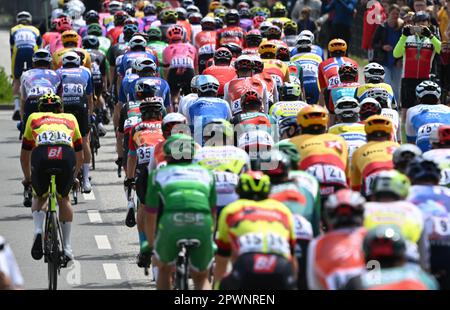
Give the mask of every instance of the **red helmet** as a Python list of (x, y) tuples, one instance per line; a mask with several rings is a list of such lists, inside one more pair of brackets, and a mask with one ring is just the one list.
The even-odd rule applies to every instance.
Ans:
[(358, 192), (353, 191), (349, 189), (341, 189), (335, 193), (329, 196), (329, 197), (325, 204), (325, 218), (328, 224), (335, 226), (339, 224), (344, 224), (342, 225), (358, 222), (356, 223), (362, 224), (363, 215), (364, 211), (364, 205), (366, 201), (362, 195)]
[(170, 42), (183, 40), (184, 34), (184, 28), (179, 25), (172, 25), (168, 30), (166, 35), (169, 41)]
[(253, 19), (253, 24), (255, 28), (259, 28), (259, 25), (267, 19), (263, 16), (255, 16)]
[(438, 129), (438, 133), (439, 143), (442, 144), (449, 144), (450, 142), (450, 125), (440, 125)]
[(261, 97), (256, 91), (252, 90), (247, 90), (241, 98), (241, 106), (243, 110), (245, 110), (245, 106), (249, 104), (251, 104), (256, 105), (256, 104), (260, 105), (262, 104), (262, 100)]
[(114, 25), (116, 26), (120, 26), (124, 24), (125, 20), (129, 17), (127, 13), (124, 11), (117, 11), (114, 15)]
[(56, 22), (56, 30), (61, 33), (67, 30), (71, 30), (72, 28), (72, 23), (70, 18), (64, 16), (59, 18), (58, 18)]

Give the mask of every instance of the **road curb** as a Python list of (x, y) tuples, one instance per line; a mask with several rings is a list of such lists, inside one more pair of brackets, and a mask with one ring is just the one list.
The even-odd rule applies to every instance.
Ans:
[(12, 110), (14, 109), (14, 105), (0, 105), (0, 110)]

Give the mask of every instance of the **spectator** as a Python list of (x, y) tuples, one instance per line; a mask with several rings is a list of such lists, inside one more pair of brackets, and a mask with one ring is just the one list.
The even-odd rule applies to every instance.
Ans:
[(444, 2), (443, 0), (443, 5), (440, 9), (437, 14), (437, 20), (438, 22), (441, 35), (442, 42), (448, 42), (448, 37), (446, 33), (447, 28), (449, 27), (450, 7), (450, 0), (445, 0)]
[(4, 290), (21, 289), (23, 286), (23, 279), (21, 273), (19, 269), (13, 253), (10, 247), (2, 236), (0, 236), (0, 290)]
[(383, 65), (385, 72), (385, 82), (391, 85), (395, 94), (395, 98), (400, 99), (400, 85), (402, 69), (402, 64), (401, 59), (395, 59), (393, 55), (393, 50), (401, 35), (401, 29), (404, 22), (399, 18), (400, 10), (398, 5), (394, 4), (389, 7), (387, 20), (379, 27), (377, 29), (374, 35), (373, 40), (374, 56), (373, 61)]
[(311, 20), (310, 16), (311, 8), (307, 6), (303, 8), (301, 12), (301, 16), (300, 20), (297, 21), (297, 23), (299, 31), (300, 32), (304, 30), (308, 30), (315, 34), (316, 30), (316, 26), (315, 22)]
[(372, 45), (373, 37), (378, 26), (385, 22), (386, 18), (386, 14), (383, 5), (379, 1), (373, 0), (367, 3), (366, 8), (363, 19), (363, 27), (362, 48), (368, 52), (368, 59), (371, 63), (373, 59), (373, 49)]
[(351, 38), (351, 26), (352, 28), (355, 12), (355, 10), (358, 0), (332, 0), (329, 4), (324, 6), (322, 12), (325, 13), (334, 12), (335, 15), (332, 22), (332, 27), (330, 40), (336, 38), (340, 38), (346, 41), (348, 46), (350, 46)]
[(312, 21), (316, 22), (319, 18), (321, 15), (321, 11), (322, 1), (318, 0), (297, 0), (291, 14), (291, 19), (295, 21), (300, 19), (301, 17), (301, 12), (303, 7), (307, 6), (311, 9), (310, 13), (310, 17)]

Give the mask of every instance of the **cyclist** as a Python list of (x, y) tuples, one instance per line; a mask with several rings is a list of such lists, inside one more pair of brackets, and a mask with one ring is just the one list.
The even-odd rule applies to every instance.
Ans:
[(424, 152), (428, 151), (431, 147), (429, 140), (430, 133), (434, 127), (438, 127), (442, 124), (450, 124), (450, 107), (440, 103), (441, 89), (439, 85), (431, 81), (423, 81), (416, 87), (416, 96), (419, 104), (408, 109), (406, 116), (406, 121), (405, 126), (407, 139), (409, 143), (414, 143)]
[(224, 28), (217, 30), (216, 45), (218, 47), (228, 43), (235, 43), (242, 47), (244, 44), (244, 35), (245, 31), (240, 27), (240, 19), (238, 11), (234, 9), (230, 9), (232, 10), (227, 11), (224, 17), (224, 22), (226, 26)]
[(364, 98), (360, 103), (360, 108), (359, 117), (361, 122), (363, 122), (369, 118), (370, 116), (377, 115), (381, 115), (382, 109), (382, 108), (380, 104), (376, 99), (372, 98)]
[(125, 54), (129, 49), (128, 41), (130, 41), (134, 34), (138, 32), (138, 27), (133, 24), (129, 24), (124, 26), (123, 32), (123, 36), (124, 42), (120, 42), (114, 45), (112, 45), (107, 54), (107, 58), (110, 65), (110, 76), (111, 86), (114, 87), (113, 91), (118, 92), (117, 86), (118, 74), (117, 70), (121, 63), (120, 62), (121, 56)]
[(354, 151), (363, 145), (367, 142), (364, 124), (358, 123), (360, 109), (358, 101), (353, 97), (344, 96), (337, 100), (335, 107), (336, 120), (336, 124), (330, 127), (328, 131), (330, 133), (342, 136), (347, 143), (349, 155), (349, 163), (350, 165)]
[(61, 170), (61, 174), (56, 176), (56, 183), (57, 197), (60, 213), (61, 228), (63, 237), (64, 253), (68, 260), (73, 259), (70, 236), (73, 213), (68, 195), (72, 187), (74, 179), (81, 166), (83, 159), (82, 151), (83, 147), (81, 135), (76, 118), (72, 114), (63, 113), (63, 104), (60, 98), (54, 94), (46, 94), (39, 99), (39, 112), (31, 114), (26, 124), (22, 142), (21, 159), (21, 165), (25, 183), (31, 184), (35, 193), (32, 205), (32, 211), (34, 226), (34, 240), (31, 252), (32, 257), (36, 260), (40, 260), (43, 255), (43, 226), (46, 216), (45, 211), (51, 176), (47, 173), (47, 169), (56, 168)]
[(316, 105), (309, 105), (300, 110), (297, 116), (297, 122), (302, 133), (289, 140), (296, 145), (301, 157), (299, 168), (310, 173), (317, 178), (320, 184), (321, 196), (325, 197), (331, 194), (338, 189), (347, 187), (346, 173), (348, 162), (348, 149), (346, 141), (342, 137), (333, 134), (327, 133), (328, 113), (322, 106)]
[[(89, 11), (85, 13), (84, 18), (86, 25), (79, 28), (78, 33), (83, 39), (87, 34), (88, 36), (87, 30), (89, 25), (94, 24), (99, 24), (100, 18), (99, 14), (97, 11), (93, 10), (89, 10)], [(105, 30), (104, 32), (102, 28), (102, 33), (101, 35), (106, 35), (106, 31)]]
[(0, 290), (16, 290), (23, 289), (24, 285), (23, 277), (11, 247), (7, 242), (4, 237), (0, 235), (0, 260), (2, 263), (0, 270)]
[(318, 76), (319, 66), (322, 60), (319, 56), (312, 52), (312, 42), (311, 38), (305, 35), (300, 35), (296, 41), (297, 49), (297, 53), (290, 60), (299, 65), (302, 69), (303, 79), (303, 83), (306, 100), (307, 104), (317, 104), (319, 100), (320, 90), (319, 91)]
[(84, 156), (83, 171), (83, 181), (82, 188), (83, 192), (89, 193), (92, 189), (89, 178), (89, 169), (91, 158), (91, 153), (89, 141), (89, 125), (90, 117), (93, 112), (93, 92), (92, 77), (90, 71), (81, 65), (81, 58), (76, 52), (68, 52), (62, 56), (62, 67), (56, 71), (61, 80), (61, 85), (59, 93), (64, 103), (64, 112), (73, 114), (77, 119), (83, 141), (83, 152)]
[[(221, 212), (218, 223), (218, 233), (216, 239), (218, 250), (215, 258), (214, 277), (215, 287), (222, 289), (294, 289), (296, 284), (297, 265), (294, 256), (296, 240), (293, 215), (287, 207), (278, 201), (268, 198), (271, 186), (269, 177), (258, 171), (250, 171), (241, 175), (237, 187), (237, 192), (240, 199), (226, 206)], [(227, 266), (230, 258), (234, 269), (226, 276)]]
[(422, 155), (422, 151), (415, 145), (406, 143), (407, 144), (402, 144), (394, 151), (393, 155), (393, 159), (394, 168), (398, 171), (404, 174), (406, 173), (406, 169), (408, 165), (413, 159)]
[(240, 19), (240, 27), (247, 32), (253, 27), (253, 23), (252, 16), (248, 7), (243, 7), (238, 10), (238, 11)]
[(91, 58), (89, 53), (84, 49), (77, 47), (82, 45), (78, 43), (81, 39), (79, 35), (75, 31), (71, 30), (66, 30), (61, 35), (61, 39), (63, 47), (52, 54), (53, 59), (52, 68), (55, 70), (61, 68), (62, 64), (62, 59), (67, 52), (75, 52), (82, 57), (81, 64), (89, 70), (91, 69)]
[(267, 90), (268, 100), (268, 105), (269, 107), (279, 100), (279, 94), (277, 85), (276, 81), (268, 71), (264, 71), (265, 64), (263, 60), (259, 56), (255, 55), (250, 55), (253, 62), (253, 77), (254, 77), (262, 81), (265, 85)]
[(216, 34), (215, 21), (213, 17), (211, 17), (207, 16), (202, 19), (201, 22), (202, 31), (198, 33), (195, 37), (194, 42), (194, 46), (198, 49), (205, 45), (211, 45), (215, 47), (216, 41)]
[(245, 34), (244, 39), (244, 49), (242, 50), (242, 54), (247, 55), (257, 55), (259, 46), (261, 43), (263, 38), (262, 37), (261, 32), (257, 29), (251, 29)]
[(252, 170), (258, 171), (261, 170), (261, 163), (268, 158), (268, 153), (274, 145), (274, 140), (271, 134), (264, 130), (254, 129), (256, 130), (252, 130), (246, 131), (242, 133), (238, 133), (236, 141), (237, 146), (242, 149), (245, 150), (250, 157), (250, 159)]
[[(56, 43), (61, 44), (61, 33), (66, 30), (71, 30), (72, 26), (70, 21), (66, 18), (64, 13), (61, 13), (57, 15), (57, 17), (52, 19), (50, 28), (47, 32), (42, 35), (42, 47), (50, 49), (50, 52), (54, 52), (56, 47)], [(61, 24), (61, 20), (64, 21)]]
[(61, 82), (59, 77), (50, 67), (52, 60), (50, 52), (45, 49), (39, 49), (33, 54), (32, 59), (33, 67), (29, 70), (23, 73), (21, 77), (21, 85), (20, 89), (21, 97), (21, 103), (20, 110), (22, 122), (22, 132), (29, 116), (34, 112), (38, 112), (38, 105), (40, 97), (48, 93), (58, 93)]
[[(196, 35), (202, 31), (201, 21), (203, 16), (200, 12), (193, 12), (188, 14), (188, 19), (187, 23), (190, 27), (190, 32), (188, 28), (186, 28), (186, 33), (187, 41), (190, 42), (194, 42)], [(180, 21), (178, 21), (178, 24), (180, 24)]]
[(152, 60), (156, 64), (158, 63), (158, 59), (153, 53), (146, 51), (147, 42), (143, 36), (139, 35), (134, 35), (128, 43), (130, 48), (129, 51), (124, 54), (121, 60), (118, 68), (118, 72), (120, 77), (118, 82), (121, 83), (122, 79), (125, 75), (127, 70), (130, 69), (135, 60), (139, 58), (148, 58)]
[(288, 48), (284, 46), (278, 45), (276, 52), (276, 59), (280, 60), (285, 64), (288, 66), (289, 75), (290, 81), (302, 84), (303, 78), (303, 72), (302, 68), (299, 64), (290, 61), (290, 55), (289, 50)]
[(159, 65), (159, 72), (162, 77), (164, 77), (163, 75), (164, 71), (163, 62), (163, 53), (164, 49), (168, 46), (168, 44), (162, 40), (162, 33), (160, 29), (156, 27), (150, 27), (147, 31), (148, 38), (147, 45), (149, 47), (153, 50), (156, 51), (157, 56)]
[(114, 27), (113, 27), (107, 31), (107, 35), (106, 35), (111, 41), (113, 46), (117, 44), (119, 40), (119, 38), (123, 32), (125, 21), (128, 17), (127, 13), (124, 11), (117, 11), (114, 15)]
[(231, 65), (232, 55), (230, 51), (223, 47), (219, 47), (214, 53), (214, 64), (210, 66), (203, 70), (203, 75), (211, 75), (215, 77), (219, 82), (220, 86), (218, 92), (218, 96), (223, 97), (224, 95), (224, 88), (225, 84), (232, 80), (236, 78), (236, 72), (235, 68)]
[(167, 33), (167, 37), (169, 41), (169, 45), (164, 49), (163, 56), (163, 65), (165, 69), (164, 75), (169, 83), (172, 100), (173, 100), (175, 105), (178, 105), (178, 98), (181, 89), (183, 94), (188, 94), (190, 89), (190, 81), (194, 76), (196, 71), (197, 57), (197, 52), (194, 46), (189, 43), (184, 43), (183, 39), (185, 32), (181, 26), (175, 25), (168, 29)]
[(432, 145), (432, 149), (428, 151), (423, 154), (424, 159), (430, 160), (435, 162), (439, 167), (441, 171), (441, 179), (439, 185), (450, 187), (450, 125), (441, 125), (432, 131), (430, 135), (430, 144)]
[(322, 59), (324, 59), (324, 52), (322, 48), (318, 45), (315, 44), (315, 35), (309, 30), (304, 30), (300, 32), (299, 36), (306, 36), (310, 38), (312, 42), (311, 52), (316, 54), (317, 55)]
[(32, 21), (31, 13), (24, 11), (17, 13), (16, 19), (17, 25), (12, 28), (10, 32), (10, 43), (11, 59), (13, 78), (14, 111), (12, 119), (17, 121), (20, 120), (20, 101), (19, 99), (20, 79), (23, 72), (32, 67), (32, 57), (35, 51), (38, 49), (42, 42), (41, 36), (38, 29), (31, 25)]
[(157, 20), (156, 9), (156, 7), (151, 3), (147, 3), (143, 8), (143, 13), (144, 15), (141, 20), (142, 20), (144, 29), (144, 31), (149, 31), (149, 28), (151, 28), (151, 24)]
[(87, 35), (92, 35), (97, 37), (99, 41), (99, 50), (100, 50), (106, 55), (108, 55), (109, 50), (111, 47), (111, 41), (107, 38), (103, 36), (103, 30), (100, 24), (96, 23), (87, 26)]
[(298, 26), (296, 22), (291, 20), (283, 24), (283, 31), (284, 37), (282, 38), (284, 42), (288, 45), (290, 52), (295, 48), (297, 41), (298, 30)]
[(328, 231), (323, 235), (316, 238), (311, 242), (308, 249), (307, 272), (308, 285), (309, 289), (319, 290), (331, 290), (342, 289), (345, 284), (352, 278), (363, 273), (365, 268), (364, 255), (362, 251), (362, 247), (363, 241), (366, 231), (363, 226), (364, 206), (365, 200), (360, 193), (347, 189), (342, 189), (328, 197), (324, 207), (324, 216)]
[[(195, 145), (194, 141), (191, 137), (181, 134), (176, 134), (167, 138), (164, 147), (164, 153), (167, 161), (167, 165), (151, 172), (147, 188), (145, 203), (146, 212), (142, 212), (147, 240), (141, 246), (141, 253), (150, 253), (154, 249), (158, 268), (157, 289), (170, 289), (172, 275), (175, 270), (173, 264), (177, 257), (179, 249), (177, 244), (180, 239), (196, 239), (201, 242), (199, 246), (190, 250), (190, 261), (192, 269), (192, 278), (196, 289), (207, 289), (211, 287), (208, 281), (208, 268), (212, 262), (213, 256), (213, 242), (214, 216), (216, 204), (216, 192), (213, 174), (207, 169), (192, 163)], [(156, 224), (158, 218), (158, 227)]]
[(378, 262), (380, 268), (363, 274), (350, 280), (344, 289), (401, 290), (432, 290), (439, 289), (435, 279), (424, 271), (415, 266), (407, 265), (405, 240), (399, 231), (394, 227), (386, 225), (381, 225), (369, 231), (364, 239), (363, 246), (366, 265), (372, 262)]
[(264, 67), (263, 72), (268, 72), (276, 82), (277, 87), (281, 87), (284, 82), (289, 82), (290, 80), (289, 73), (289, 69), (287, 65), (281, 61), (276, 58), (277, 45), (269, 41), (263, 41), (260, 45), (258, 51), (260, 56), (264, 63)]

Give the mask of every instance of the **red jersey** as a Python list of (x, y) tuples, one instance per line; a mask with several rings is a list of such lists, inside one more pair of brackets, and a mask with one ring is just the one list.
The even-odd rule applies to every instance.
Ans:
[(330, 88), (340, 83), (338, 72), (339, 67), (344, 63), (351, 63), (358, 67), (358, 65), (356, 61), (350, 58), (346, 57), (333, 57), (327, 59), (320, 63), (319, 68), (319, 81), (320, 89), (322, 90), (326, 88)]
[(196, 36), (194, 42), (195, 47), (198, 49), (203, 46), (209, 44), (216, 44), (216, 31), (200, 31)]
[(261, 80), (256, 77), (248, 77), (244, 78), (236, 78), (227, 83), (224, 88), (224, 99), (230, 104), (231, 108), (232, 114), (235, 115), (241, 112), (240, 99), (248, 90), (252, 90), (258, 93), (263, 100), (267, 100), (266, 88), (265, 84)]
[(204, 70), (202, 74), (205, 75), (211, 75), (215, 77), (219, 82), (220, 86), (218, 91), (218, 95), (223, 97), (224, 91), (224, 87), (226, 83), (236, 78), (237, 77), (236, 72), (236, 71), (233, 67), (229, 66), (219, 66), (213, 65), (209, 67), (208, 67)]
[(150, 160), (154, 155), (154, 150), (156, 145), (160, 142), (164, 140), (161, 128), (161, 121), (142, 121), (134, 126), (131, 133), (129, 141), (129, 154), (131, 155), (135, 154), (138, 158), (138, 164), (148, 164)]
[(117, 26), (111, 29), (107, 32), (107, 37), (112, 41), (111, 46), (113, 46), (118, 43), (119, 38), (120, 36), (123, 32), (123, 26)]
[(244, 42), (244, 30), (239, 26), (231, 26), (221, 29), (217, 30), (216, 43), (217, 47), (227, 43), (235, 43), (241, 46), (243, 46)]

